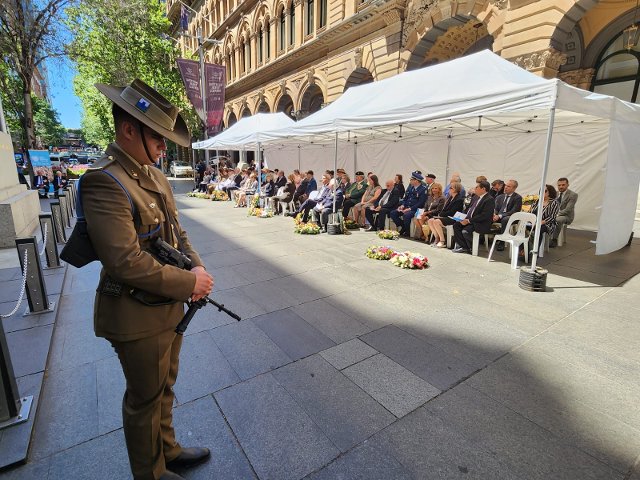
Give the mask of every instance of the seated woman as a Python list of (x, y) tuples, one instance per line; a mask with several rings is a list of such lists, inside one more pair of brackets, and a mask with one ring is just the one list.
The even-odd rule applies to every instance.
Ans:
[(283, 188), (281, 195), (276, 195), (270, 198), (269, 201), (271, 208), (275, 213), (275, 214), (279, 214), (282, 209), (281, 204), (287, 204), (291, 202), (293, 198), (294, 193), (296, 189), (295, 178), (295, 174), (291, 173), (288, 177), (288, 181)]
[(233, 208), (243, 207), (247, 206), (246, 200), (248, 194), (250, 196), (254, 195), (257, 189), (258, 182), (257, 181), (257, 176), (255, 172), (252, 172), (248, 180), (243, 187), (238, 190), (233, 191), (236, 195), (236, 204)]
[(427, 222), (431, 218), (435, 217), (439, 215), (444, 206), (445, 200), (443, 193), (443, 186), (439, 183), (433, 183), (431, 187), (429, 196), (428, 196), (423, 208), (424, 210), (421, 215), (414, 217), (415, 229), (415, 239), (428, 241), (429, 237), (431, 233), (431, 229)]
[(443, 226), (452, 225), (457, 222), (450, 218), (457, 212), (463, 210), (464, 198), (461, 194), (462, 187), (461, 183), (457, 182), (450, 185), (449, 194), (445, 201), (443, 207), (438, 216), (428, 219), (427, 224), (433, 233), (434, 239), (431, 245), (440, 248), (446, 248), (444, 231)]
[(403, 198), (405, 193), (405, 187), (403, 183), (403, 176), (400, 174), (396, 174), (394, 180), (397, 190), (400, 194), (400, 198)]
[(379, 184), (378, 177), (372, 173), (367, 180), (368, 186), (363, 195), (360, 202), (354, 205), (351, 210), (354, 220), (361, 228), (365, 228), (365, 209), (373, 207), (381, 193), (382, 189)]
[(261, 185), (259, 195), (262, 204), (266, 206), (270, 206), (268, 202), (270, 198), (274, 196), (276, 192), (276, 189), (274, 181), (274, 177), (273, 173), (268, 173), (265, 178), (265, 182)]
[[(556, 220), (560, 207), (559, 203), (556, 199), (557, 195), (556, 189), (552, 185), (546, 184), (544, 192), (542, 218), (540, 232), (539, 244), (538, 248), (541, 248), (543, 234), (546, 233), (550, 239), (553, 234), (557, 225)], [(537, 215), (538, 209), (538, 203), (535, 203), (532, 207), (530, 212)], [(534, 239), (534, 231), (532, 231), (529, 240), (530, 245), (533, 245)], [(521, 255), (524, 256), (524, 251), (521, 250)]]
[(200, 183), (198, 190), (200, 192), (205, 193), (207, 192), (207, 188), (213, 177), (211, 172), (205, 172), (205, 173), (201, 182)]

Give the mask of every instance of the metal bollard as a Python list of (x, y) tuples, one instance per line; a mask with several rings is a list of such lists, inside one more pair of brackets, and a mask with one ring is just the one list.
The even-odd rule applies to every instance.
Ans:
[(63, 217), (60, 204), (59, 202), (51, 202), (50, 205), (54, 227), (55, 232), (56, 240), (58, 244), (64, 244), (67, 240)]
[(45, 257), (48, 268), (61, 268), (61, 265), (57, 248), (56, 235), (52, 214), (40, 214), (39, 219), (41, 230), (43, 237)]
[(24, 269), (24, 261), (25, 249), (27, 253), (26, 286), (26, 290), (28, 302), (28, 308), (23, 315), (43, 313), (48, 312), (53, 310), (54, 304), (48, 301), (48, 297), (40, 263), (36, 237), (27, 237), (25, 238), (18, 238), (15, 240), (22, 268)]
[(4, 330), (0, 320), (0, 430), (28, 420), (33, 399), (33, 396), (25, 397), (20, 397), (11, 360)]
[(65, 228), (71, 226), (68, 208), (68, 199), (65, 194), (60, 194), (58, 198), (61, 210)]

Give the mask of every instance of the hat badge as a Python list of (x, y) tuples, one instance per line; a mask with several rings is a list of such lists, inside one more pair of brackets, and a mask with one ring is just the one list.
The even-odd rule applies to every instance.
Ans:
[(150, 101), (144, 98), (140, 98), (136, 104), (136, 108), (137, 108), (143, 112), (147, 111), (151, 105)]

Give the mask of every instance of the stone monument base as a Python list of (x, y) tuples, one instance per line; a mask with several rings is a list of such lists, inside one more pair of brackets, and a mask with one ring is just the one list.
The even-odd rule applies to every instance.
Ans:
[(38, 226), (38, 216), (40, 212), (40, 204), (37, 191), (33, 190), (26, 190), (26, 185), (18, 184), (0, 190), (0, 248), (15, 247), (15, 237), (31, 236)]

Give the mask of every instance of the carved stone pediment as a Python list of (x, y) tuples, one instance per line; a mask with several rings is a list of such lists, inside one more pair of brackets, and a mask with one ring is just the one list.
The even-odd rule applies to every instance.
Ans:
[(422, 22), (423, 17), (428, 16), (432, 6), (437, 5), (438, 0), (413, 0), (413, 2), (408, 5), (408, 10), (405, 11), (405, 21), (402, 33), (403, 40), (403, 44), (405, 44), (408, 37)]
[(551, 47), (545, 50), (531, 53), (517, 57), (514, 61), (515, 64), (530, 71), (545, 68), (549, 68), (553, 70), (558, 70), (560, 66), (565, 64), (567, 60), (567, 55), (554, 49)]

